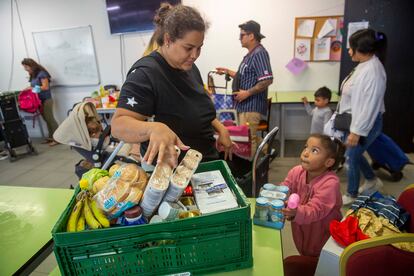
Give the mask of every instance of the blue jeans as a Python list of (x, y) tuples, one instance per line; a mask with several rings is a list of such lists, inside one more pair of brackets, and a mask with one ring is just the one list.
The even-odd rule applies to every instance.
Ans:
[(347, 149), (346, 154), (348, 165), (348, 169), (347, 173), (348, 179), (348, 184), (347, 191), (351, 196), (356, 197), (358, 193), (358, 190), (360, 182), (360, 171), (364, 175), (365, 179), (370, 180), (374, 179), (375, 175), (371, 167), (366, 159), (363, 155), (367, 149), (375, 140), (382, 132), (382, 116), (383, 115), (379, 114), (375, 121), (374, 125), (366, 137), (360, 137), (359, 143), (355, 147), (351, 147)]

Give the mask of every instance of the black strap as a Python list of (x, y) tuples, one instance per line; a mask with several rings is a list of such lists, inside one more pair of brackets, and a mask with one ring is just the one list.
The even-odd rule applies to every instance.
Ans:
[(106, 137), (110, 134), (111, 130), (111, 126), (109, 124), (102, 132), (100, 135), (98, 143), (95, 149), (95, 153), (97, 154), (99, 158), (98, 160), (94, 160), (95, 162), (98, 161), (102, 162), (102, 154), (101, 154), (103, 150), (102, 151), (103, 144), (105, 140)]

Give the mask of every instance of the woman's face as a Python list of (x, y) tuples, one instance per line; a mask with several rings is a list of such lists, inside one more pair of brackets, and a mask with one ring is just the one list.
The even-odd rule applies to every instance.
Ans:
[(26, 65), (23, 65), (25, 71), (26, 71), (30, 74), (33, 72), (30, 66)]
[(170, 65), (175, 68), (187, 71), (191, 69), (194, 63), (199, 56), (203, 45), (204, 37), (204, 32), (194, 31), (190, 31), (185, 34), (183, 38), (178, 39), (174, 42), (170, 41), (167, 34), (163, 47), (164, 52), (167, 56), (165, 57)]

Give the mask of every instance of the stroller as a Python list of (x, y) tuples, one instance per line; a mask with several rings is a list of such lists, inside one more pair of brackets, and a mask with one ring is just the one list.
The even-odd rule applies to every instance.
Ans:
[(18, 109), (16, 98), (15, 94), (12, 93), (0, 94), (0, 141), (4, 139), (5, 148), (10, 162), (17, 160), (20, 154), (15, 149), (25, 146), (27, 154), (37, 155), (37, 151), (34, 147), (28, 133), (24, 120), (21, 116)]
[[(99, 116), (93, 103), (89, 102), (82, 102), (75, 105), (67, 118), (63, 121), (55, 132), (53, 136), (55, 140), (62, 144), (70, 145), (72, 149), (78, 152), (84, 159), (80, 160), (75, 166), (75, 172), (78, 177), (81, 178), (82, 174), (94, 167), (101, 168), (103, 163), (108, 159), (118, 143), (118, 141), (110, 136), (111, 130), (110, 124), (103, 129)], [(139, 160), (134, 159), (133, 157), (129, 156), (132, 146), (131, 144), (124, 144), (120, 149), (115, 159), (125, 162), (139, 164)], [(88, 122), (92, 122), (96, 124), (96, 130), (91, 130)], [(97, 132), (99, 137), (95, 146), (92, 142), (96, 139), (92, 138)]]

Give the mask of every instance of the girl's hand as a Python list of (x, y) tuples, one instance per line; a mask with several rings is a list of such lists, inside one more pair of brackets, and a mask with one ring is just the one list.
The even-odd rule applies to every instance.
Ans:
[(230, 161), (232, 160), (232, 156), (234, 143), (231, 141), (229, 133), (227, 129), (226, 128), (222, 128), (218, 133), (218, 137), (217, 141), (218, 145), (222, 145), (224, 148), (224, 158), (226, 161), (228, 157)]
[(152, 163), (156, 155), (158, 154), (157, 163), (164, 162), (168, 164), (174, 169), (177, 165), (178, 153), (176, 152), (175, 147), (176, 146), (182, 150), (187, 150), (190, 148), (183, 144), (179, 138), (169, 127), (162, 123), (153, 123), (153, 127), (152, 125), (149, 136), (149, 145), (147, 150), (142, 160), (150, 164)]
[(297, 209), (284, 208), (283, 207), (282, 212), (285, 216), (287, 220), (294, 220), (292, 219), (296, 216), (297, 210)]
[(348, 136), (347, 138), (346, 145), (349, 147), (354, 147), (358, 144), (360, 137), (360, 136), (356, 134), (351, 132)]

